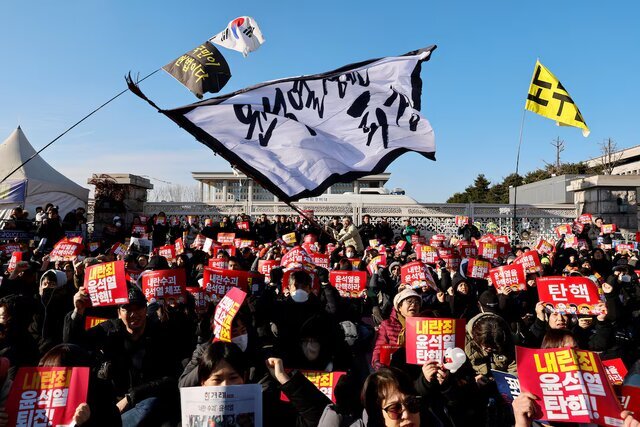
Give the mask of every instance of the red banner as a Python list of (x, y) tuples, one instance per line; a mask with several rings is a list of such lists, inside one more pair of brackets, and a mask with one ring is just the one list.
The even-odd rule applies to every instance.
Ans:
[(579, 314), (601, 314), (595, 307), (601, 303), (596, 283), (585, 277), (570, 276), (568, 277), (556, 276), (550, 276), (548, 277), (536, 278), (539, 297), (539, 301), (553, 305), (553, 310), (560, 313)]
[(466, 272), (468, 277), (482, 279), (486, 278), (488, 276), (490, 267), (490, 263), (487, 261), (471, 258), (468, 259), (467, 270)]
[(591, 224), (593, 219), (592, 215), (590, 214), (583, 214), (578, 217), (578, 222), (585, 225), (587, 224)]
[(234, 245), (234, 241), (236, 236), (235, 233), (218, 233), (217, 236), (217, 240), (220, 244), (225, 245)]
[(184, 253), (184, 242), (182, 237), (177, 239), (176, 239), (174, 243), (175, 253), (175, 257)]
[(220, 341), (231, 342), (232, 336), (232, 321), (246, 297), (247, 293), (238, 288), (231, 288), (221, 299), (216, 307), (214, 315), (214, 337)]
[(456, 269), (456, 271), (459, 267), (461, 262), (461, 258), (457, 255), (453, 255), (449, 256), (440, 256), (441, 260), (445, 262), (447, 268), (450, 269)]
[(536, 251), (542, 254), (550, 254), (553, 252), (554, 248), (553, 244), (543, 239), (541, 239), (537, 244), (535, 250), (536, 248)]
[(17, 251), (12, 253), (11, 257), (8, 264), (7, 271), (11, 273), (15, 270), (17, 263), (22, 261), (22, 257), (23, 253), (21, 251)]
[(499, 255), (498, 252), (498, 244), (494, 242), (479, 242), (478, 249), (478, 255), (483, 258), (489, 260), (493, 260), (497, 259)]
[(105, 318), (90, 316), (86, 316), (85, 319), (85, 323), (84, 327), (86, 331), (110, 319), (106, 318)]
[(458, 244), (458, 249), (462, 258), (473, 258), (478, 256), (478, 249), (476, 245), (475, 244), (462, 241), (461, 240)]
[(413, 289), (421, 288), (427, 286), (437, 291), (438, 289), (433, 278), (425, 264), (420, 261), (414, 261), (401, 266), (401, 279), (402, 283), (410, 285)]
[(420, 234), (414, 234), (412, 235), (411, 236), (411, 244), (414, 245), (421, 244), (425, 244), (426, 242), (426, 238), (423, 236), (418, 235)]
[(228, 262), (226, 258), (210, 258), (209, 261), (208, 266), (212, 268), (227, 269), (228, 267)]
[(186, 287), (187, 292), (193, 296), (195, 305), (196, 312), (202, 314), (207, 312), (211, 299), (210, 297), (204, 289), (197, 287)]
[(367, 273), (362, 271), (355, 272), (353, 271), (331, 271), (329, 281), (338, 291), (341, 296), (345, 298), (366, 298), (367, 278)]
[(81, 253), (83, 249), (83, 245), (78, 243), (72, 242), (65, 238), (56, 243), (49, 257), (50, 261), (54, 262), (57, 261), (73, 261)]
[(557, 226), (555, 229), (556, 234), (559, 239), (562, 235), (573, 234), (573, 229), (571, 224), (562, 224), (564, 225)]
[(399, 257), (407, 245), (407, 241), (405, 240), (401, 240), (397, 242), (395, 247), (394, 254)]
[(248, 221), (242, 221), (236, 223), (236, 227), (240, 230), (242, 230), (249, 231), (250, 227), (250, 225)]
[(433, 265), (437, 263), (439, 259), (439, 253), (437, 248), (431, 246), (425, 245), (416, 245), (415, 250), (416, 254), (416, 258), (420, 261), (426, 264), (431, 264)]
[(238, 270), (233, 270), (205, 267), (203, 278), (203, 288), (211, 297), (214, 302), (219, 300), (233, 288), (239, 288), (247, 293), (253, 292), (255, 285), (256, 291), (260, 283), (264, 284), (264, 276), (258, 273)]
[(410, 364), (417, 364), (422, 365), (427, 362), (432, 361), (444, 362), (444, 356), (445, 350), (457, 347), (464, 350), (465, 338), (465, 321), (461, 319), (437, 318), (415, 317), (408, 317), (406, 321), (406, 362)]
[(467, 216), (456, 216), (455, 219), (455, 225), (459, 227), (461, 227), (470, 223), (469, 217)]
[(84, 276), (84, 287), (90, 298), (93, 307), (127, 304), (129, 302), (127, 286), (127, 282), (124, 265), (124, 261), (120, 261), (110, 262), (93, 265), (86, 268)]
[(279, 266), (279, 262), (276, 260), (259, 260), (258, 265), (258, 272), (262, 274), (266, 277), (269, 277), (272, 269)]
[(135, 224), (132, 227), (131, 233), (134, 234), (142, 235), (147, 233), (147, 230), (145, 225)]
[(621, 409), (613, 390), (607, 379), (605, 370), (597, 354), (589, 351), (566, 348), (546, 349), (530, 349), (516, 346), (517, 368), (521, 390), (538, 396), (538, 402), (542, 410), (542, 420), (582, 423), (595, 423), (599, 425), (616, 426), (622, 425), (619, 417)]
[(283, 256), (282, 256), (280, 265), (286, 268), (290, 268), (294, 266), (304, 266), (312, 263), (312, 260), (308, 253), (302, 248), (297, 245), (290, 250)]
[(171, 262), (175, 260), (176, 253), (175, 248), (175, 246), (171, 245), (164, 245), (166, 246), (161, 246), (158, 251), (158, 255), (165, 257), (167, 260)]
[(601, 232), (604, 234), (610, 234), (616, 232), (617, 228), (615, 224), (603, 224), (601, 228)]
[(431, 237), (429, 241), (429, 245), (432, 246), (439, 248), (439, 247), (443, 247), (446, 240), (446, 236), (442, 234), (436, 234)]
[(520, 256), (514, 260), (513, 264), (520, 264), (523, 266), (526, 273), (534, 273), (542, 271), (542, 269), (538, 252), (534, 250), (529, 251), (525, 252)]
[(327, 269), (331, 268), (330, 267), (330, 256), (316, 252), (311, 252), (310, 255), (313, 264), (316, 264), (314, 265)]
[(149, 302), (166, 302), (171, 304), (173, 302), (183, 302), (186, 289), (186, 277), (185, 270), (181, 268), (180, 269), (158, 270), (145, 272), (142, 276), (142, 290)]
[(526, 273), (522, 264), (513, 264), (491, 269), (489, 272), (489, 276), (495, 288), (500, 289), (506, 286), (515, 291), (521, 291), (526, 290)]
[(612, 385), (622, 385), (628, 371), (624, 364), (623, 360), (620, 358), (615, 358), (617, 359), (603, 360), (602, 363), (606, 371), (607, 376), (609, 381)]
[(71, 425), (77, 407), (82, 403), (86, 402), (87, 398), (90, 369), (86, 367), (67, 368), (63, 367), (46, 367), (36, 368), (27, 367), (19, 369), (8, 396), (6, 406), (6, 411), (9, 415), (8, 426), (56, 426)]

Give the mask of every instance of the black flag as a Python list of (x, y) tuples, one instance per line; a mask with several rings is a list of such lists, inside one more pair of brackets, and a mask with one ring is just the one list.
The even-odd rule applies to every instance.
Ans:
[(185, 86), (201, 100), (205, 92), (215, 93), (221, 90), (231, 77), (230, 69), (225, 59), (215, 46), (207, 41), (191, 51), (184, 54), (162, 68)]

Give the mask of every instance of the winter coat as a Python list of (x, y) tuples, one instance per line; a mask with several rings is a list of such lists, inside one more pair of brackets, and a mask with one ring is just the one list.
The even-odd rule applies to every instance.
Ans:
[(503, 354), (492, 353), (488, 355), (481, 349), (479, 345), (475, 343), (472, 337), (472, 330), (475, 323), (480, 319), (487, 317), (491, 317), (496, 319), (503, 324), (503, 326), (508, 333), (510, 333), (509, 326), (504, 319), (497, 315), (492, 313), (481, 313), (470, 319), (466, 326), (466, 335), (465, 352), (468, 358), (477, 374), (482, 375), (490, 375), (490, 369), (497, 370), (516, 374), (516, 366), (515, 355), (511, 352)]
[(373, 352), (371, 364), (374, 369), (378, 369), (382, 366), (380, 359), (381, 349), (383, 345), (398, 345), (398, 338), (404, 327), (398, 318), (399, 314), (395, 309), (393, 309), (389, 318), (382, 322), (377, 332), (375, 344)]

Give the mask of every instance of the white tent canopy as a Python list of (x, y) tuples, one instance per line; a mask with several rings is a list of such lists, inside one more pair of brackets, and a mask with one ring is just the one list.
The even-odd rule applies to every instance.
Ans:
[[(49, 165), (40, 155), (36, 156), (14, 173), (8, 180), (27, 180), (26, 199), (24, 205), (25, 209), (29, 211), (31, 219), (35, 217), (35, 208), (51, 203), (59, 207), (59, 214), (63, 217), (68, 212), (81, 206), (86, 209), (89, 191), (66, 177)], [(19, 126), (0, 146), (0, 180), (36, 153), (36, 152)], [(18, 203), (0, 204), (0, 219), (8, 216), (11, 210)]]

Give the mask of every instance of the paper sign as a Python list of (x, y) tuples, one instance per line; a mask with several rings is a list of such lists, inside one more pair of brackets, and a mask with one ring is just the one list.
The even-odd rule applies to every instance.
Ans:
[(617, 228), (615, 224), (603, 224), (601, 228), (601, 232), (604, 234), (610, 234), (616, 232)]
[(282, 256), (281, 260), (280, 265), (285, 268), (302, 267), (309, 264), (312, 264), (312, 260), (308, 253), (302, 248), (297, 246), (289, 250), (286, 254)]
[(470, 221), (468, 216), (456, 216), (455, 219), (455, 225), (459, 227), (469, 224)]
[(15, 270), (17, 263), (22, 261), (22, 257), (23, 253), (21, 251), (17, 251), (12, 253), (10, 260), (8, 264), (7, 271), (11, 273)]
[(247, 221), (236, 222), (236, 227), (240, 230), (242, 230), (249, 231), (250, 227), (249, 222)]
[(634, 244), (624, 243), (622, 244), (618, 244), (615, 249), (616, 249), (616, 252), (621, 253), (629, 252), (629, 253), (635, 250), (635, 248)]
[(458, 244), (458, 249), (460, 254), (462, 258), (473, 258), (478, 256), (478, 249), (476, 245), (472, 243), (469, 243), (464, 241), (460, 241)]
[(145, 225), (135, 224), (132, 227), (131, 233), (134, 234), (142, 235), (146, 234), (147, 230)]
[(369, 242), (369, 246), (373, 248), (377, 248), (380, 244), (380, 240), (378, 239), (370, 239)]
[(578, 217), (578, 222), (585, 225), (587, 224), (591, 224), (593, 219), (591, 214), (583, 214)]
[(236, 236), (235, 233), (218, 233), (217, 236), (217, 240), (220, 244), (225, 245), (234, 245), (234, 240)]
[(562, 235), (572, 234), (573, 233), (573, 229), (571, 224), (562, 224), (564, 225), (557, 226), (555, 229), (556, 234), (558, 238), (562, 237)]
[(422, 244), (426, 244), (426, 239), (425, 237), (418, 234), (414, 234), (412, 235), (411, 236), (411, 244), (413, 245)]
[(516, 346), (517, 369), (522, 392), (529, 392), (539, 397), (538, 402), (542, 411), (542, 420), (582, 423), (595, 423), (599, 425), (616, 426), (622, 425), (619, 419), (621, 408), (612, 388), (607, 380), (605, 371), (597, 354), (593, 352), (568, 348), (542, 349), (532, 349)]
[(529, 251), (525, 252), (514, 260), (513, 264), (520, 264), (524, 267), (526, 274), (533, 273), (542, 271), (542, 269), (538, 252), (534, 250)]
[(465, 340), (465, 321), (461, 319), (437, 318), (415, 317), (410, 317), (406, 319), (406, 362), (410, 364), (417, 364), (422, 365), (427, 362), (432, 361), (443, 362), (445, 349), (464, 348)]
[(178, 256), (184, 253), (184, 243), (183, 238), (179, 238), (175, 240), (174, 245), (175, 252), (175, 256)]
[(617, 359), (603, 360), (602, 363), (606, 370), (607, 376), (611, 384), (616, 385), (622, 385), (628, 371), (624, 364), (623, 360), (620, 358), (615, 358)]
[(498, 391), (507, 405), (508, 404), (511, 404), (516, 397), (520, 394), (520, 386), (518, 378), (515, 375), (500, 371), (491, 369), (491, 374), (495, 381)]
[(370, 275), (372, 275), (378, 271), (379, 266), (385, 267), (386, 265), (386, 255), (379, 255), (374, 258), (373, 257), (367, 266), (367, 271), (368, 271)]
[(214, 243), (213, 239), (209, 238), (205, 238), (204, 244), (202, 246), (202, 251), (206, 253), (210, 253)]
[(161, 246), (158, 250), (158, 255), (165, 257), (168, 261), (172, 262), (175, 261), (176, 254), (175, 247), (174, 245), (164, 245), (166, 246)]
[(541, 239), (537, 244), (535, 250), (536, 248), (536, 251), (542, 254), (550, 254), (554, 251), (554, 246), (549, 242), (543, 239)]
[(166, 225), (166, 217), (162, 216), (157, 216), (155, 220), (155, 224), (158, 225)]
[(238, 270), (233, 270), (205, 267), (203, 278), (203, 288), (210, 296), (214, 302), (219, 300), (233, 288), (239, 288), (247, 293), (252, 292), (257, 292), (261, 283), (264, 284), (264, 276), (258, 273)]
[(129, 302), (127, 286), (127, 281), (125, 273), (124, 261), (120, 260), (119, 261), (109, 262), (88, 266), (85, 271), (84, 278), (84, 286), (89, 296), (93, 307), (127, 304)]
[(187, 292), (194, 298), (195, 308), (196, 313), (202, 314), (207, 312), (211, 301), (211, 299), (207, 292), (203, 289), (198, 287), (186, 287)]
[(585, 277), (570, 276), (566, 277), (559, 276), (537, 277), (536, 279), (539, 297), (539, 301), (543, 302), (556, 312), (572, 314), (600, 314), (596, 307), (601, 302), (597, 286), (594, 282)]
[(270, 276), (270, 273), (273, 268), (279, 266), (279, 262), (276, 260), (259, 260), (258, 265), (258, 272), (264, 275), (265, 277), (266, 278)]
[(577, 236), (573, 235), (574, 234), (570, 234), (565, 236), (564, 244), (565, 248), (578, 248), (578, 241)]
[(313, 264), (317, 265), (316, 266), (328, 269), (330, 268), (330, 256), (316, 252), (311, 252), (310, 255)]
[(493, 260), (498, 258), (498, 247), (497, 243), (493, 242), (479, 242), (478, 249), (478, 255), (483, 258), (489, 260)]
[(262, 408), (262, 387), (258, 384), (246, 384), (242, 385), (180, 388), (180, 395), (182, 422), (182, 427), (225, 426), (249, 426), (262, 427), (263, 423)]
[(397, 242), (394, 253), (396, 256), (400, 256), (403, 251), (407, 245), (407, 244), (406, 240), (400, 240), (402, 241)]
[(214, 325), (213, 330), (215, 338), (221, 341), (227, 342), (231, 342), (232, 336), (232, 321), (246, 297), (248, 294), (237, 288), (231, 288), (221, 299), (219, 303), (217, 304), (214, 315)]
[(457, 255), (452, 255), (440, 256), (441, 260), (445, 262), (446, 266), (446, 268), (456, 270), (459, 268), (461, 262), (461, 258), (456, 254)]
[[(299, 372), (308, 379), (311, 383), (334, 403), (336, 403), (335, 391), (335, 387), (341, 377), (347, 373), (345, 372), (336, 371), (330, 372), (318, 371), (300, 370)], [(281, 401), (288, 402), (289, 400), (284, 393), (281, 393)]]
[(420, 261), (413, 261), (402, 266), (400, 275), (402, 283), (410, 285), (412, 288), (416, 289), (428, 286), (437, 291), (438, 289), (434, 280), (425, 264)]
[(330, 283), (337, 289), (341, 297), (346, 298), (366, 298), (367, 278), (367, 273), (362, 271), (331, 271), (329, 279)]
[(416, 255), (416, 259), (426, 264), (430, 264), (434, 265), (439, 261), (439, 257), (438, 248), (426, 245), (416, 245), (415, 249)]
[(72, 261), (79, 255), (80, 255), (83, 249), (83, 245), (78, 243), (72, 242), (65, 238), (54, 245), (52, 252), (50, 254), (49, 258), (51, 262), (60, 261)]
[(389, 367), (391, 364), (391, 360), (394, 353), (399, 349), (403, 347), (395, 344), (385, 344), (380, 347), (380, 353), (379, 360), (382, 365)]
[(195, 238), (193, 243), (192, 243), (191, 247), (197, 249), (202, 249), (206, 241), (206, 237), (204, 235), (200, 234), (197, 234)]
[(468, 260), (466, 275), (469, 277), (474, 278), (483, 279), (488, 276), (490, 267), (490, 262), (478, 259), (470, 258)]
[(633, 386), (627, 385), (623, 385), (619, 394), (619, 400), (624, 410), (631, 411), (634, 415), (635, 418), (638, 418), (640, 411), (640, 387)]
[(227, 245), (219, 246), (215, 245), (217, 246), (213, 246), (212, 256), (215, 258), (221, 257), (221, 252), (223, 252), (224, 251), (227, 255), (232, 257), (237, 255), (236, 254), (236, 250), (235, 246), (231, 246)]
[(145, 272), (142, 276), (142, 291), (149, 302), (166, 302), (170, 304), (176, 302), (184, 302), (184, 297), (186, 290), (186, 274), (184, 269), (180, 268), (179, 269), (159, 270)]
[(436, 234), (431, 237), (429, 241), (429, 245), (432, 246), (437, 247), (435, 248), (443, 247), (446, 240), (446, 236), (442, 234)]
[(523, 265), (514, 263), (514, 264), (502, 266), (497, 268), (494, 268), (489, 271), (489, 276), (494, 286), (498, 290), (506, 286), (515, 291), (521, 291), (526, 290), (526, 276)]
[(7, 426), (61, 426), (72, 425), (72, 420), (78, 405), (87, 401), (89, 374), (90, 368), (86, 367), (67, 368), (63, 367), (44, 367), (38, 368), (24, 367), (19, 369), (10, 390), (6, 405), (6, 411), (9, 417)]
[(295, 232), (293, 232), (285, 234), (282, 236), (282, 240), (288, 245), (294, 245), (297, 241)]
[(109, 320), (108, 318), (104, 318), (91, 316), (86, 316), (85, 319), (85, 330), (88, 330), (104, 322)]

